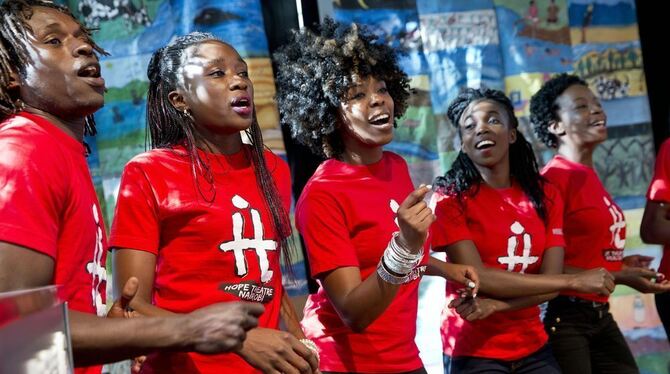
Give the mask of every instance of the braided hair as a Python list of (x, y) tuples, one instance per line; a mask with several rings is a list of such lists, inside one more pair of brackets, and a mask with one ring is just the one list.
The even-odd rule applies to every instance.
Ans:
[(338, 110), (352, 84), (352, 75), (357, 75), (363, 78), (372, 76), (385, 82), (389, 94), (394, 102), (394, 117), (399, 118), (405, 113), (409, 96), (409, 79), (399, 66), (395, 51), (359, 25), (355, 24), (345, 27), (327, 17), (316, 34), (306, 29), (293, 32), (291, 41), (274, 55), (274, 60), (278, 67), (277, 76), (277, 100), (280, 110), (282, 125), (290, 128), (292, 137), (302, 144), (306, 145), (316, 154), (331, 158), (340, 158), (345, 149), (338, 128)]
[[(169, 100), (168, 94), (182, 86), (181, 71), (186, 59), (186, 50), (203, 42), (212, 41), (228, 45), (210, 33), (193, 32), (184, 36), (180, 36), (166, 46), (159, 49), (153, 53), (148, 68), (149, 88), (147, 98), (147, 135), (152, 148), (171, 148), (177, 145), (183, 145), (187, 150), (191, 163), (191, 169), (194, 179), (200, 173), (209, 185), (210, 191), (214, 191), (214, 177), (209, 164), (196, 150), (197, 134), (192, 116), (187, 112), (182, 112), (176, 109)], [(295, 249), (289, 215), (282, 205), (278, 190), (268, 169), (264, 155), (265, 148), (263, 142), (261, 130), (254, 111), (250, 128), (245, 131), (251, 144), (251, 150), (247, 154), (251, 158), (256, 178), (256, 182), (265, 199), (265, 203), (272, 216), (273, 227), (280, 239), (280, 248), (284, 262), (288, 267), (288, 272), (292, 275), (291, 262), (291, 254)], [(204, 194), (198, 182), (198, 191), (205, 200), (210, 202), (214, 200), (214, 196)]]
[(562, 73), (545, 82), (538, 92), (531, 97), (530, 106), (530, 119), (536, 134), (542, 141), (546, 145), (551, 148), (556, 148), (558, 145), (558, 137), (549, 131), (549, 127), (551, 122), (559, 120), (557, 113), (559, 108), (556, 102), (557, 98), (569, 87), (576, 84), (588, 87), (587, 82), (577, 76)]
[[(31, 19), (34, 7), (47, 7), (67, 15), (79, 24), (83, 33), (94, 50), (100, 55), (108, 55), (108, 53), (93, 41), (91, 35), (91, 30), (85, 27), (70, 11), (67, 7), (52, 2), (48, 0), (6, 0), (0, 4), (0, 121), (22, 110), (18, 92), (10, 91), (10, 84), (13, 72), (23, 76), (26, 72), (26, 67), (33, 62), (26, 48), (31, 43), (29, 35), (33, 32), (27, 21)], [(85, 135), (96, 135), (96, 129), (93, 115), (88, 115), (85, 122)]]
[[(536, 211), (541, 218), (546, 221), (546, 211), (545, 196), (543, 188), (544, 178), (540, 175), (538, 165), (531, 145), (525, 138), (521, 132), (517, 131), (516, 141), (510, 145), (509, 150), (510, 174), (519, 184), (524, 192), (533, 204)], [(463, 203), (465, 195), (473, 196), (477, 194), (480, 185), (483, 181), (482, 177), (472, 160), (462, 151), (460, 151), (450, 170), (446, 172), (444, 176), (437, 177), (434, 183), (436, 187), (448, 195), (457, 196), (460, 202)], [(452, 124), (460, 129), (459, 124), (463, 113), (473, 102), (486, 101), (495, 102), (505, 109), (512, 128), (518, 129), (518, 121), (514, 113), (513, 105), (507, 96), (502, 91), (485, 88), (476, 89), (466, 88), (448, 106), (447, 115)]]

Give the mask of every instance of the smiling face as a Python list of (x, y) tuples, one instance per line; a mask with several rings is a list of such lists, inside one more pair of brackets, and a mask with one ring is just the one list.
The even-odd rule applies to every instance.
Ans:
[(504, 162), (509, 162), (509, 146), (516, 141), (516, 130), (513, 126), (510, 116), (502, 105), (485, 99), (472, 102), (463, 112), (459, 120), (459, 127), (462, 143), (462, 151), (469, 156), (475, 165), (483, 167), (492, 168)]
[(249, 78), (246, 64), (234, 48), (220, 41), (211, 40), (202, 42), (188, 48), (184, 54), (184, 62), (179, 75), (182, 80), (180, 88), (170, 94), (170, 101), (180, 111), (188, 110), (194, 118), (196, 127), (209, 133), (224, 134), (236, 134), (252, 125), (254, 105), (253, 98), (253, 86)]
[(379, 148), (393, 140), (394, 109), (394, 102), (387, 89), (385, 82), (372, 77), (363, 78), (353, 75), (353, 86), (350, 88), (340, 106), (339, 111), (342, 127), (342, 135), (345, 148)]
[(29, 44), (27, 49), (31, 62), (27, 64), (19, 79), (20, 98), (28, 106), (47, 112), (64, 119), (82, 118), (93, 113), (105, 104), (103, 96), (106, 84), (100, 75), (100, 65), (89, 38), (76, 21), (67, 15), (51, 8), (37, 6), (32, 8), (33, 12), (32, 16), (27, 22), (34, 34), (29, 34)]
[(571, 146), (579, 148), (586, 146), (593, 146), (603, 142), (607, 139), (607, 131), (606, 124), (607, 118), (599, 100), (589, 88), (580, 84), (575, 84), (568, 87), (556, 100), (558, 121), (551, 123), (549, 127), (550, 131), (558, 137), (559, 141)]

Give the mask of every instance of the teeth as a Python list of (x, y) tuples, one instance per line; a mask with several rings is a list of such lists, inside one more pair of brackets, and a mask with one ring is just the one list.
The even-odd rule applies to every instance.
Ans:
[(494, 146), (495, 144), (496, 143), (490, 140), (484, 140), (476, 144), (476, 148), (479, 149), (485, 146)]
[(386, 122), (391, 117), (387, 114), (383, 114), (381, 115), (375, 116), (370, 119), (369, 122)]

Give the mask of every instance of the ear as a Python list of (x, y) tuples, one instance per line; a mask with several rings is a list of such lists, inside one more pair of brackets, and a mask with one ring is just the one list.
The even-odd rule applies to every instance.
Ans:
[(7, 91), (12, 91), (18, 89), (20, 86), (20, 81), (19, 74), (13, 70), (11, 70), (9, 76), (9, 81), (7, 85)]
[(512, 144), (516, 142), (517, 138), (517, 131), (519, 131), (515, 128), (514, 128), (510, 130), (509, 137), (509, 143)]
[(188, 110), (189, 108), (186, 102), (184, 97), (179, 91), (175, 90), (176, 91), (171, 91), (168, 95), (168, 99), (175, 109), (176, 109), (180, 112), (184, 112)]
[(560, 121), (557, 121), (553, 120), (549, 122), (548, 127), (548, 131), (554, 135), (558, 137), (565, 135), (566, 132), (563, 123)]

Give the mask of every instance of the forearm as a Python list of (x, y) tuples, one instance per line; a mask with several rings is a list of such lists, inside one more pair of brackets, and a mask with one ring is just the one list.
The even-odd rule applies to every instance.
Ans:
[(554, 292), (552, 293), (547, 293), (538, 295), (523, 297), (509, 299), (503, 300), (497, 300), (496, 305), (496, 312), (512, 311), (521, 309), (541, 304), (554, 298), (558, 295), (558, 292)]
[(381, 279), (375, 271), (371, 275), (337, 300), (334, 304), (335, 308), (345, 324), (354, 331), (359, 332), (363, 331), (386, 310), (395, 297), (400, 286), (388, 283)]
[(570, 289), (571, 285), (570, 283), (571, 277), (567, 275), (555, 274), (526, 274), (509, 272), (502, 270), (484, 267), (477, 269), (480, 275), (480, 292), (495, 298), (507, 299), (527, 296), (532, 295), (539, 295), (557, 292), (563, 290)]
[(72, 342), (76, 366), (85, 366), (117, 361), (138, 356), (157, 349), (189, 350), (189, 343), (182, 332), (184, 323), (179, 316), (164, 318), (101, 318), (96, 315), (69, 310), (69, 318)]
[(282, 298), (281, 305), (280, 314), (285, 326), (287, 331), (297, 338), (302, 339), (306, 338), (299, 323), (299, 321), (292, 302), (289, 297), (287, 292), (284, 291)]

